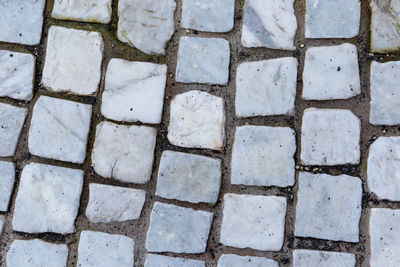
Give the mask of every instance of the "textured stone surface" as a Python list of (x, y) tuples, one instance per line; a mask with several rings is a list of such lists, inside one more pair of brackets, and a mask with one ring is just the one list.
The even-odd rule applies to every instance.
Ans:
[(203, 261), (181, 258), (165, 256), (153, 254), (147, 254), (145, 263), (144, 267), (205, 267), (205, 263)]
[(164, 252), (187, 253), (201, 253), (205, 252), (212, 221), (213, 213), (209, 212), (180, 207), (178, 206), (156, 202), (153, 207), (150, 218), (150, 225), (147, 234), (145, 248), (150, 252)]
[(86, 152), (87, 138), (88, 134), (92, 107), (89, 105), (61, 99), (44, 96), (40, 96), (34, 105), (30, 128), (28, 141), (29, 151), (34, 155), (59, 160), (77, 163), (81, 163), (85, 160)]
[(217, 201), (221, 184), (221, 161), (213, 158), (185, 153), (170, 151), (164, 151), (162, 155), (158, 171), (156, 194), (158, 196), (169, 199), (176, 199), (182, 201), (186, 201), (194, 203), (204, 202), (213, 203)]
[(166, 81), (167, 66), (144, 62), (134, 62), (115, 58), (110, 60), (107, 70), (105, 84), (105, 88), (102, 97), (101, 111), (104, 116), (110, 119), (121, 121), (140, 121), (144, 123), (160, 123), (161, 119)]
[(3, 233), (5, 224), (5, 219), (2, 215), (0, 218), (0, 237)]
[(311, 237), (336, 241), (359, 242), (359, 224), (361, 213), (362, 183), (359, 178), (346, 175), (333, 176), (325, 174), (314, 174), (301, 172), (299, 176), (299, 189), (297, 195), (298, 200), (296, 210), (295, 235), (303, 237)]
[(295, 165), (294, 156), (296, 149), (295, 131), (287, 127), (246, 126), (236, 127), (235, 139), (232, 150), (231, 173), (231, 184), (237, 184), (267, 186), (292, 186), (295, 182)]
[(100, 71), (104, 46), (102, 37), (100, 33), (64, 28), (65, 27), (52, 26), (49, 30), (47, 43), (45, 64), (43, 69), (42, 84), (49, 90), (56, 92), (67, 92), (72, 94), (85, 95), (92, 95), (97, 91), (100, 80)]
[(12, 225), (14, 230), (29, 233), (43, 233), (48, 232), (64, 234), (75, 232), (74, 222), (78, 212), (83, 183), (83, 171), (80, 170), (35, 163), (30, 163), (24, 167), (22, 173), (15, 204)]
[(345, 267), (355, 267), (356, 261), (354, 254), (322, 251), (314, 250), (294, 250), (293, 255), (293, 267), (300, 267), (311, 266), (315, 267), (319, 266), (328, 267), (336, 267), (340, 266)]
[(5, 212), (8, 210), (9, 203), (11, 195), (14, 185), (15, 174), (15, 170), (14, 163), (4, 161), (0, 161), (0, 211)]
[(55, 0), (53, 10), (51, 15), (53, 18), (62, 19), (82, 21), (90, 22), (109, 23), (111, 20), (111, 4), (112, 0), (76, 0), (72, 1), (68, 0)]
[(119, 125), (109, 122), (102, 122), (97, 125), (95, 141), (92, 153), (92, 163), (95, 171), (102, 176), (108, 178), (113, 178), (123, 182), (136, 183), (145, 183), (149, 180), (151, 175), (156, 137), (156, 129), (151, 127), (143, 126), (131, 126)]
[(265, 258), (260, 257), (240, 256), (232, 254), (224, 254), (219, 258), (218, 263), (218, 267), (279, 267), (278, 263), (276, 261)]
[(240, 195), (234, 194), (224, 194), (223, 215), (220, 236), (220, 242), (225, 245), (241, 248), (250, 248), (258, 250), (271, 251), (279, 251), (282, 247), (284, 236), (284, 229), (286, 209), (286, 198), (282, 197), (270, 196)]
[(13, 156), (14, 155), (17, 144), (27, 113), (28, 112), (26, 108), (21, 108), (14, 106), (2, 103), (0, 103), (0, 156), (3, 157)]
[(305, 63), (303, 74), (303, 98), (309, 100), (321, 100), (346, 99), (354, 96), (360, 93), (360, 82), (357, 49), (355, 45), (346, 43), (336, 46), (313, 47), (306, 50)]
[(236, 80), (236, 91), (235, 106), (236, 116), (241, 117), (263, 116), (274, 115), (293, 115), (294, 111), (294, 105), (296, 93), (297, 73), (297, 59), (290, 57), (251, 62), (246, 62), (239, 65), (237, 69)]

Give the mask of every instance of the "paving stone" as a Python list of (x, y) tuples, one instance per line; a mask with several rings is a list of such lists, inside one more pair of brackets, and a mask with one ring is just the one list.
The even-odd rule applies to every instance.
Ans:
[(142, 184), (148, 182), (151, 177), (156, 137), (156, 129), (151, 127), (143, 126), (128, 126), (120, 125), (109, 122), (102, 122), (97, 125), (95, 141), (92, 153), (92, 163), (95, 171), (100, 175), (106, 178), (113, 178), (123, 182)]
[(27, 113), (27, 109), (14, 106), (2, 103), (0, 103), (0, 149), (0, 156), (3, 157), (13, 156), (14, 155), (17, 144)]
[(323, 109), (309, 108), (304, 111), (301, 132), (301, 160), (303, 164), (312, 165), (328, 165), (353, 164), (358, 164), (360, 159), (360, 121), (350, 110), (340, 109)]
[(400, 93), (398, 89), (400, 86), (400, 61), (396, 61), (381, 63), (373, 61), (371, 64), (370, 79), (371, 100), (370, 105), (370, 123), (374, 125), (395, 125), (400, 124)]
[(67, 0), (58, 0), (54, 1), (54, 5), (53, 10), (51, 15), (53, 18), (71, 20), (90, 22), (95, 22), (108, 24), (111, 20), (111, 12), (112, 14), (111, 4), (112, 0), (77, 0), (73, 1)]
[(224, 126), (225, 122), (225, 117), (223, 99), (219, 97), (203, 92), (196, 90), (194, 90), (175, 96), (171, 103), (170, 121), (168, 129), (168, 139), (172, 144), (183, 147), (206, 148), (216, 150), (221, 150), (224, 142), (225, 134)]
[(43, 12), (46, 0), (34, 0), (30, 1), (24, 0), (2, 0), (0, 3), (0, 26), (0, 41), (14, 43), (33, 45), (37, 44), (40, 42), (43, 20)]
[(41, 267), (45, 266), (58, 267), (65, 267), (67, 263), (68, 251), (68, 247), (63, 244), (56, 244), (45, 242), (39, 239), (34, 239), (32, 240), (14, 240), (11, 245), (8, 251), (7, 256), (6, 262), (8, 267), (29, 267)]
[(14, 164), (10, 162), (0, 161), (0, 211), (5, 213), (8, 209), (10, 199), (14, 184), (15, 174), (15, 169)]
[(232, 151), (231, 172), (231, 184), (238, 184), (247, 185), (270, 186), (274, 185), (283, 187), (295, 185), (295, 165), (294, 156), (296, 149), (295, 131), (287, 127), (246, 126), (236, 127), (235, 138)]
[(101, 232), (87, 231), (82, 231), (79, 239), (78, 256), (78, 261), (77, 266), (82, 267), (108, 267), (112, 266), (125, 267), (132, 267), (134, 262), (134, 241), (133, 239), (123, 235), (114, 235)]
[(49, 90), (56, 92), (67, 92), (72, 94), (85, 95), (93, 95), (97, 90), (99, 85), (101, 73), (100, 74), (104, 46), (101, 34), (97, 32), (92, 32), (53, 26), (49, 30), (45, 62), (41, 84)]
[(137, 219), (139, 218), (145, 201), (146, 191), (137, 189), (91, 183), (89, 186), (89, 202), (86, 211), (86, 215), (90, 221), (97, 223), (101, 222), (104, 223), (108, 223), (114, 221), (120, 222)]
[(31, 100), (33, 93), (33, 85), (35, 65), (35, 59), (33, 55), (26, 53), (20, 53), (12, 51), (4, 50), (0, 50), (0, 97), (8, 97), (20, 100)]
[(153, 55), (165, 55), (165, 45), (171, 38), (174, 31), (174, 15), (176, 7), (176, 2), (173, 0), (148, 0), (144, 1), (140, 0), (120, 0), (118, 3), (118, 18), (119, 16), (117, 36), (119, 40), (135, 47), (145, 53)]
[(361, 5), (359, 0), (337, 0), (333, 1), (329, 0), (306, 0), (305, 32), (305, 38), (351, 38), (356, 36), (359, 32)]
[(234, 18), (235, 0), (182, 0), (182, 16), (181, 25), (183, 28), (192, 29), (200, 31), (215, 32), (230, 32), (233, 28), (234, 22)]
[(213, 158), (185, 153), (170, 151), (164, 151), (162, 154), (158, 172), (156, 195), (168, 199), (176, 199), (182, 201), (186, 201), (194, 203), (204, 202), (211, 203), (215, 203), (218, 199), (221, 183), (221, 160)]
[(151, 123), (156, 124), (161, 122), (165, 87), (166, 83), (167, 65), (154, 64), (145, 62), (135, 62), (112, 58), (109, 63), (106, 75), (105, 84), (105, 88), (102, 97), (101, 111), (104, 116), (110, 119), (121, 121), (130, 121), (128, 122), (140, 121), (144, 123)]
[(205, 252), (212, 221), (213, 217), (213, 213), (209, 212), (180, 207), (178, 206), (156, 202), (153, 207), (150, 218), (150, 223), (145, 246), (148, 252), (164, 252), (187, 253), (201, 253)]
[(28, 140), (29, 151), (34, 155), (59, 160), (77, 163), (83, 163), (86, 155), (86, 148), (92, 107), (89, 105), (61, 99), (44, 96), (40, 96), (34, 106), (33, 111)]
[(147, 254), (145, 263), (144, 267), (205, 267), (205, 263), (202, 261), (189, 259), (173, 257), (166, 256), (153, 254)]
[(385, 0), (370, 0), (370, 6), (372, 15), (371, 20), (371, 51), (376, 52), (392, 52), (400, 50), (400, 5), (399, 1)]
[(74, 169), (35, 163), (30, 163), (23, 168), (17, 196), (15, 202), (14, 212), (12, 224), (14, 230), (29, 233), (44, 233), (49, 232), (63, 234), (73, 233), (75, 230), (74, 223), (78, 212), (83, 183), (83, 171)]
[(359, 224), (361, 213), (362, 183), (359, 178), (346, 175), (333, 176), (325, 174), (314, 174), (301, 172), (299, 176), (299, 189), (297, 194), (298, 200), (296, 211), (295, 235), (302, 237), (311, 237), (336, 241), (359, 242)]
[(239, 65), (237, 69), (236, 82), (236, 91), (235, 106), (236, 116), (241, 117), (263, 116), (274, 115), (293, 115), (294, 111), (294, 105), (296, 93), (297, 75), (297, 59), (290, 57), (251, 62), (246, 62)]
[(303, 98), (309, 100), (321, 100), (344, 99), (350, 98), (360, 93), (360, 82), (357, 49), (355, 45), (347, 43), (335, 46), (312, 47), (306, 50), (305, 62), (303, 74)]
[(356, 263), (355, 254), (322, 251), (314, 250), (294, 250), (293, 255), (293, 267), (304, 267), (308, 266), (319, 267), (317, 266), (324, 267), (335, 267), (339, 266), (348, 267), (355, 267)]
[(265, 47), (274, 49), (295, 50), (294, 39), (297, 27), (297, 22), (293, 6), (294, 0), (274, 0), (270, 1), (258, 0), (246, 0), (243, 9), (244, 14), (241, 39), (243, 47)]
[(286, 198), (274, 196), (260, 196), (248, 195), (226, 194), (224, 197), (223, 216), (220, 235), (220, 242), (225, 245), (241, 248), (248, 248), (266, 251), (277, 251), (282, 248), (284, 237), (284, 231), (286, 208)]
[(240, 256), (232, 254), (224, 254), (219, 258), (218, 263), (218, 267), (279, 267), (278, 263), (276, 261), (260, 257)]
[(0, 236), (3, 234), (5, 225), (5, 219), (2, 215), (0, 218)]
[(177, 61), (176, 76), (176, 81), (184, 83), (200, 83), (226, 85), (229, 77), (229, 70), (230, 54), (229, 43), (227, 40), (220, 38), (206, 38), (188, 37), (184, 36), (180, 38)]

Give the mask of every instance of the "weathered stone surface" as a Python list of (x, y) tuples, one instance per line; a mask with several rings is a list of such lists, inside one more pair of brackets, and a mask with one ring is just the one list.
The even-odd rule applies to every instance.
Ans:
[(22, 108), (2, 103), (0, 103), (0, 156), (3, 157), (13, 156), (14, 155), (17, 144), (27, 113), (28, 112), (26, 108)]
[(194, 90), (176, 96), (171, 102), (170, 122), (168, 129), (168, 139), (172, 144), (183, 147), (207, 148), (217, 150), (221, 150), (224, 142), (225, 134), (224, 126), (225, 122), (224, 106), (222, 98), (200, 91)]
[(317, 266), (332, 267), (336, 267), (340, 266), (347, 267), (355, 267), (356, 261), (354, 254), (323, 251), (313, 250), (294, 250), (293, 255), (293, 267)]
[(77, 163), (83, 163), (86, 155), (86, 148), (92, 107), (89, 105), (61, 99), (44, 96), (40, 96), (34, 105), (30, 128), (28, 141), (29, 151), (34, 155), (59, 160)]
[(359, 224), (361, 213), (362, 183), (359, 178), (346, 175), (334, 176), (323, 174), (314, 174), (301, 172), (299, 176), (299, 189), (297, 194), (298, 200), (296, 211), (295, 234), (296, 236), (317, 238), (338, 241), (359, 242)]
[(347, 43), (335, 46), (312, 47), (306, 50), (305, 62), (303, 74), (303, 98), (309, 100), (321, 100), (344, 99), (350, 98), (360, 93), (360, 82), (357, 49), (355, 45)]
[(143, 126), (131, 126), (119, 125), (105, 121), (97, 125), (95, 141), (92, 153), (92, 163), (95, 171), (102, 176), (106, 178), (113, 178), (123, 182), (136, 183), (145, 183), (150, 179), (151, 175), (156, 137), (156, 129), (151, 127)]
[(147, 254), (145, 263), (144, 267), (205, 267), (205, 263), (203, 261), (187, 259), (183, 258), (172, 257), (160, 255), (152, 254)]
[(170, 151), (163, 151), (158, 171), (156, 195), (168, 199), (176, 199), (182, 201), (186, 201), (194, 203), (204, 202), (211, 203), (215, 203), (218, 199), (221, 182), (221, 160), (213, 158), (185, 153)]
[(212, 221), (213, 213), (209, 212), (180, 207), (178, 206), (156, 202), (153, 207), (150, 218), (150, 225), (147, 234), (145, 248), (150, 252), (164, 252), (187, 253), (201, 253), (205, 252)]
[(250, 248), (258, 250), (271, 251), (276, 251), (280, 250), (283, 244), (284, 236), (284, 229), (286, 209), (286, 198), (282, 197), (270, 196), (239, 195), (235, 194), (225, 194), (224, 198), (223, 217), (220, 235), (220, 242), (225, 245), (241, 248)]
[(165, 46), (172, 36), (174, 29), (174, 15), (176, 7), (176, 2), (173, 0), (148, 0), (144, 1), (140, 0), (120, 0), (118, 3), (118, 15), (119, 19), (118, 24), (118, 31), (117, 33), (118, 39), (131, 45), (148, 54), (165, 54)]
[(218, 267), (279, 267), (278, 263), (276, 261), (265, 258), (260, 257), (240, 256), (232, 254), (224, 254), (219, 258), (218, 263)]
[(73, 233), (75, 230), (74, 224), (78, 211), (83, 182), (83, 171), (80, 170), (35, 163), (30, 163), (24, 167), (22, 173), (15, 204), (12, 225), (14, 230), (29, 233), (42, 233), (49, 232), (62, 234)]
[(67, 92), (72, 94), (85, 95), (92, 95), (97, 91), (100, 80), (100, 74), (103, 50), (103, 40), (101, 34), (97, 32), (93, 32), (64, 28), (65, 27), (52, 26), (49, 30), (47, 43), (46, 56), (42, 79), (43, 86), (52, 91), (57, 92)]
[(10, 199), (14, 184), (15, 174), (15, 169), (14, 164), (10, 162), (0, 161), (0, 211), (5, 212), (8, 210), (8, 207)]
[(111, 4), (112, 0), (76, 0), (72, 1), (68, 0), (55, 0), (53, 10), (51, 15), (53, 18), (71, 20), (91, 22), (108, 23), (111, 21), (111, 15), (112, 11), (111, 8)]
[(3, 233), (5, 224), (5, 219), (2, 215), (0, 218), (0, 237)]
[(247, 185), (270, 186), (274, 185), (283, 187), (294, 185), (295, 181), (295, 165), (294, 156), (296, 149), (295, 131), (287, 127), (246, 126), (236, 127), (235, 139), (232, 152), (231, 173), (231, 184), (238, 184)]
[(144, 123), (160, 123), (161, 119), (166, 81), (167, 66), (144, 62), (135, 62), (114, 58), (109, 62), (105, 80), (105, 88), (102, 97), (101, 111), (104, 116), (110, 119), (121, 121), (130, 121), (128, 122), (140, 121)]
[(294, 111), (294, 105), (296, 93), (297, 75), (297, 59), (290, 57), (251, 62), (246, 62), (239, 65), (237, 69), (236, 82), (236, 91), (235, 106), (236, 116), (241, 117), (263, 116), (274, 115), (293, 115)]

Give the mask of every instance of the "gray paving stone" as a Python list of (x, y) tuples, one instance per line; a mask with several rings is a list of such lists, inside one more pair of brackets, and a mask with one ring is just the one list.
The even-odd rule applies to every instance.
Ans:
[(219, 258), (218, 263), (218, 267), (279, 267), (278, 263), (276, 261), (265, 258), (259, 257), (244, 256), (240, 256), (232, 254), (224, 254)]
[(205, 267), (205, 263), (202, 261), (189, 259), (173, 257), (166, 256), (153, 254), (147, 254), (145, 263), (144, 267)]
[(293, 267), (336, 267), (340, 266), (347, 267), (355, 267), (356, 263), (355, 254), (323, 251), (313, 250), (293, 250)]
[(0, 103), (0, 156), (5, 157), (14, 156), (15, 151), (19, 137), (21, 133), (28, 110), (26, 108), (22, 108), (7, 104)]
[(53, 18), (71, 20), (90, 22), (95, 22), (108, 24), (111, 20), (111, 12), (112, 14), (111, 4), (112, 0), (77, 0), (73, 1), (67, 0), (58, 0), (54, 2), (54, 6), (51, 15)]
[(0, 211), (5, 212), (8, 210), (9, 203), (12, 191), (14, 186), (15, 172), (15, 168), (14, 163), (2, 161), (0, 161)]
[(3, 234), (5, 226), (5, 218), (2, 216), (0, 216), (0, 236)]

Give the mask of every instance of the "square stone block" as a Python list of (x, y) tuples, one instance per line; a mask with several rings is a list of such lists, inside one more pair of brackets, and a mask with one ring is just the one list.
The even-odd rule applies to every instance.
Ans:
[(4, 212), (8, 211), (8, 208), (11, 195), (14, 186), (15, 172), (15, 168), (14, 163), (4, 161), (0, 161), (0, 211)]
[(259, 257), (244, 256), (240, 256), (232, 254), (224, 254), (219, 258), (217, 267), (279, 267), (278, 263), (276, 261), (265, 258)]
[(24, 123), (28, 111), (26, 108), (22, 108), (7, 104), (0, 103), (0, 157), (7, 157), (14, 156), (18, 140), (20, 136)]
[(293, 267), (317, 266), (332, 267), (336, 267), (340, 266), (345, 267), (355, 267), (356, 263), (355, 254), (345, 253), (333, 252), (313, 250), (294, 250), (293, 255)]
[(51, 15), (53, 18), (60, 19), (72, 20), (90, 22), (94, 22), (108, 24), (111, 20), (111, 12), (112, 14), (111, 4), (112, 0), (76, 0), (72, 1), (68, 0), (58, 0), (54, 1), (54, 5), (53, 10)]
[(152, 254), (147, 254), (145, 263), (144, 267), (205, 267), (205, 263), (202, 261), (183, 258), (180, 258), (167, 256)]

